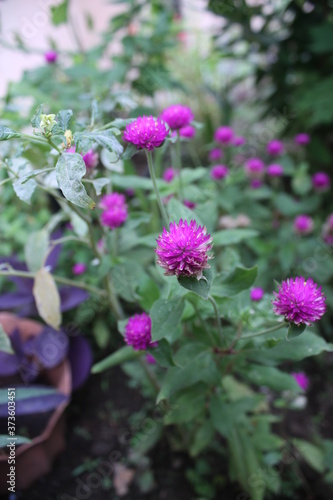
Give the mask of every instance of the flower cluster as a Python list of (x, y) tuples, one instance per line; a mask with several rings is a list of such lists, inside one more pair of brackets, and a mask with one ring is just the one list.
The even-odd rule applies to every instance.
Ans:
[(126, 220), (128, 215), (126, 201), (124, 195), (114, 192), (106, 195), (101, 198), (100, 206), (103, 210), (101, 217), (101, 221), (102, 225), (109, 227), (110, 229), (114, 229), (122, 225)]
[(162, 176), (165, 181), (169, 183), (178, 175), (178, 170), (173, 168), (174, 167), (169, 167), (163, 172), (163, 176)]
[(260, 158), (255, 157), (247, 160), (245, 167), (246, 174), (251, 178), (261, 178), (264, 173), (265, 167), (264, 163), (263, 162)]
[(282, 166), (278, 164), (272, 164), (267, 167), (267, 175), (271, 177), (278, 177), (282, 176), (284, 171)]
[(219, 143), (222, 144), (229, 144), (232, 140), (234, 136), (234, 132), (232, 128), (227, 126), (222, 126), (218, 128), (217, 128), (214, 134), (214, 140)]
[(136, 350), (145, 350), (149, 347), (153, 345), (151, 341), (151, 318), (145, 313), (141, 313), (133, 316), (129, 319), (125, 327), (125, 340), (127, 344), (131, 346)]
[(278, 156), (282, 154), (284, 150), (284, 149), (283, 145), (281, 141), (274, 139), (276, 140), (272, 140), (267, 146), (267, 152), (272, 156)]
[(189, 224), (186, 220), (180, 219), (178, 225), (176, 222), (170, 223), (169, 232), (164, 228), (162, 233), (157, 240), (157, 248), (155, 251), (158, 257), (157, 262), (165, 271), (165, 275), (171, 276), (173, 275), (180, 276), (195, 277), (199, 280), (202, 276), (203, 270), (209, 267), (208, 259), (212, 257), (207, 254), (212, 247), (212, 237), (207, 233), (207, 229), (198, 225), (195, 220), (191, 220)]
[(183, 129), (188, 126), (194, 117), (192, 110), (188, 107), (180, 104), (175, 104), (177, 105), (172, 105), (164, 109), (160, 116), (161, 119), (169, 126), (171, 130), (176, 130)]
[(297, 216), (294, 221), (294, 228), (296, 233), (301, 234), (308, 234), (312, 232), (314, 224), (313, 220), (310, 216), (302, 214), (302, 215)]
[(228, 175), (229, 171), (229, 169), (224, 165), (217, 165), (213, 167), (212, 168), (210, 174), (211, 178), (214, 180), (220, 180), (224, 178)]
[(320, 192), (328, 190), (330, 187), (330, 179), (329, 175), (324, 172), (318, 172), (313, 175), (312, 180), (312, 184), (315, 191)]
[(309, 325), (319, 320), (324, 314), (326, 310), (326, 298), (322, 292), (320, 287), (310, 278), (306, 280), (302, 277), (289, 278), (281, 284), (278, 292), (273, 292), (275, 296), (273, 303), (275, 314), (284, 316), (287, 321), (298, 325), (302, 324)]
[(124, 131), (123, 138), (125, 141), (133, 144), (139, 149), (145, 149), (150, 151), (161, 146), (165, 140), (169, 132), (169, 130), (166, 125), (161, 119), (150, 116), (142, 116), (127, 125)]
[(250, 293), (250, 297), (252, 301), (259, 301), (263, 298), (264, 294), (264, 290), (262, 288), (258, 287), (257, 288), (253, 288)]

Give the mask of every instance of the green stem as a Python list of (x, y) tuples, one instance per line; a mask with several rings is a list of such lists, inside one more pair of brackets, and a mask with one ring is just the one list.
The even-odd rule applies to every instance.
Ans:
[(221, 321), (216, 302), (212, 296), (210, 294), (208, 297), (208, 300), (212, 303), (214, 310), (217, 322), (217, 325), (219, 337), (221, 339), (223, 338), (222, 333), (222, 328)]
[(177, 164), (176, 168), (178, 169), (179, 181), (179, 198), (182, 202), (184, 199), (184, 192), (182, 178), (182, 174), (181, 169), (182, 171), (181, 151), (181, 147), (179, 130), (177, 130), (177, 140), (175, 145), (176, 147), (176, 152)]
[(24, 139), (31, 140), (37, 142), (43, 143), (45, 145), (49, 145), (49, 142), (42, 138), (42, 137), (30, 135), (28, 134), (21, 134), (21, 137)]
[(48, 139), (49, 144), (59, 153), (60, 156), (62, 153), (62, 151), (55, 145), (51, 139)]
[(154, 169), (153, 160), (151, 151), (146, 150), (146, 154), (147, 158), (148, 166), (154, 189), (154, 190), (157, 200), (158, 205), (166, 228), (168, 228), (169, 227), (167, 214), (164, 206), (161, 199), (157, 185), (156, 180)]
[(209, 338), (213, 346), (217, 345), (216, 344), (216, 341), (213, 336), (211, 332), (207, 327), (206, 323), (205, 323), (199, 310), (199, 309), (195, 303), (191, 301), (191, 303), (193, 306), (195, 310), (196, 314), (199, 319), (206, 334)]
[(269, 333), (276, 331), (284, 327), (286, 327), (286, 323), (284, 322), (282, 323), (280, 323), (272, 327), (257, 333), (256, 334), (248, 335), (240, 337), (240, 340), (244, 340), (250, 338), (251, 338)]
[(140, 364), (144, 371), (149, 381), (157, 394), (160, 392), (160, 386), (157, 380), (154, 375), (148, 367), (145, 361), (140, 356), (139, 360)]

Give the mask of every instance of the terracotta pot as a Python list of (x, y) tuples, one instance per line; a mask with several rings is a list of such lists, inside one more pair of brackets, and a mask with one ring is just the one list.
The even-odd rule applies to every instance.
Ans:
[[(15, 468), (16, 482), (16, 490), (28, 488), (36, 479), (48, 473), (51, 469), (54, 459), (65, 447), (64, 433), (65, 429), (65, 424), (64, 411), (69, 402), (64, 402), (57, 407), (52, 414), (45, 428), (40, 435), (32, 439), (31, 443), (23, 444), (16, 448)], [(6, 333), (10, 336), (16, 328), (18, 329), (21, 339), (25, 341), (40, 334), (44, 327), (44, 325), (34, 321), (26, 319), (21, 319), (9, 313), (0, 313), (0, 323)], [(57, 366), (42, 373), (46, 383), (49, 384), (65, 395), (70, 397), (72, 385), (71, 371), (69, 362), (66, 358)], [(0, 493), (8, 491), (7, 476), (9, 472), (9, 467), (6, 455), (0, 455)]]

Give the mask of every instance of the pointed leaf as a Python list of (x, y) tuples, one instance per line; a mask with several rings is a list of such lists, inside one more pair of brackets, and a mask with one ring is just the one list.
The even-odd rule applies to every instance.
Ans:
[(140, 351), (135, 351), (131, 346), (125, 346), (120, 349), (114, 353), (94, 365), (91, 370), (92, 373), (99, 373), (105, 370), (117, 365), (134, 359), (138, 357), (142, 354)]
[(177, 327), (181, 319), (182, 314), (184, 309), (184, 300), (177, 298), (170, 300), (160, 299), (155, 303), (151, 309), (150, 314), (152, 321), (152, 341), (157, 341), (165, 337), (167, 338)]
[(13, 138), (17, 138), (21, 136), (21, 134), (20, 133), (13, 130), (8, 127), (1, 125), (0, 126), (0, 141), (2, 141), (9, 140)]
[(297, 325), (293, 323), (291, 323), (288, 329), (287, 334), (287, 340), (292, 340), (292, 339), (297, 337), (305, 331), (306, 325), (304, 324)]
[(81, 180), (86, 172), (86, 167), (81, 155), (74, 153), (65, 153), (60, 156), (56, 165), (56, 176), (59, 187), (67, 200), (80, 207), (93, 209), (95, 207), (95, 203), (87, 194)]
[(199, 281), (195, 277), (189, 278), (191, 277), (178, 277), (178, 281), (181, 286), (193, 292), (201, 297), (207, 301), (209, 294), (211, 286), (213, 279), (213, 273), (211, 268), (203, 270), (203, 276)]
[(24, 251), (25, 251), (25, 260), (27, 264), (29, 270), (33, 272), (38, 271), (43, 265), (48, 248), (48, 244), (49, 240), (48, 234), (46, 230), (40, 230), (32, 233), (28, 236)]
[(44, 268), (41, 268), (36, 274), (34, 283), (33, 292), (38, 312), (42, 319), (49, 325), (58, 330), (61, 323), (60, 300), (58, 290), (52, 275)]

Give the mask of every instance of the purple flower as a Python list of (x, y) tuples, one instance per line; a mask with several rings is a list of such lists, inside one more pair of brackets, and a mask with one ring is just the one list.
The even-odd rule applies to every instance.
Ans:
[(218, 160), (223, 156), (223, 152), (218, 148), (213, 148), (209, 153), (209, 159), (212, 161)]
[(123, 136), (124, 140), (133, 144), (136, 145), (137, 149), (146, 149), (150, 151), (162, 145), (169, 132), (169, 130), (164, 122), (158, 118), (154, 118), (153, 116), (143, 116), (138, 118), (126, 126)]
[(294, 229), (296, 233), (301, 234), (307, 234), (311, 233), (312, 230), (314, 225), (313, 220), (310, 216), (302, 214), (302, 215), (297, 216), (294, 221)]
[(284, 171), (282, 166), (278, 164), (272, 164), (267, 167), (267, 175), (271, 177), (278, 177), (282, 176)]
[(223, 144), (227, 144), (230, 143), (233, 138), (234, 134), (234, 132), (232, 128), (227, 126), (222, 126), (217, 128), (214, 134), (214, 140), (219, 143)]
[(310, 141), (311, 140), (309, 135), (305, 133), (300, 133), (296, 135), (294, 139), (295, 143), (301, 145), (307, 145)]
[(252, 301), (259, 301), (263, 298), (264, 294), (264, 290), (262, 288), (258, 287), (257, 288), (253, 288), (250, 293), (250, 297)]
[(188, 107), (180, 104), (175, 104), (177, 105), (172, 105), (164, 109), (160, 116), (163, 121), (167, 123), (171, 130), (181, 129), (189, 125), (194, 118), (192, 110)]
[(155, 251), (158, 257), (157, 262), (165, 271), (165, 275), (170, 276), (174, 275), (181, 276), (195, 277), (199, 280), (202, 276), (203, 270), (210, 267), (207, 260), (213, 257), (208, 255), (208, 251), (212, 248), (212, 238), (207, 232), (206, 227), (197, 226), (196, 220), (191, 220), (190, 225), (186, 220), (180, 219), (178, 225), (176, 222), (170, 223), (169, 232), (164, 228), (162, 233), (157, 240), (157, 248)]
[(282, 142), (278, 140), (272, 140), (267, 146), (267, 151), (270, 155), (274, 156), (278, 156), (282, 154), (284, 149)]
[(260, 179), (253, 179), (252, 181), (251, 179), (250, 187), (253, 189), (257, 189), (261, 187), (262, 187), (263, 183)]
[(58, 57), (58, 55), (56, 51), (50, 50), (52, 51), (47, 51), (44, 55), (45, 59), (47, 63), (52, 64), (56, 62)]
[(318, 172), (312, 176), (312, 184), (314, 189), (318, 192), (326, 191), (330, 187), (330, 183), (331, 183), (329, 175), (324, 172)]
[(99, 158), (98, 153), (94, 152), (91, 148), (84, 156), (83, 154), (83, 159), (87, 169), (91, 169), (96, 167), (98, 164)]
[(149, 364), (156, 364), (156, 360), (155, 359), (150, 353), (147, 353), (146, 356), (146, 362)]
[(124, 195), (114, 192), (106, 195), (101, 198), (100, 206), (103, 210), (101, 217), (101, 221), (102, 225), (106, 226), (112, 229), (114, 229), (122, 225), (126, 220), (128, 215), (126, 201)]
[(130, 199), (131, 198), (135, 196), (135, 192), (134, 189), (130, 188), (129, 188), (125, 189), (125, 191), (126, 197), (127, 195)]
[(136, 350), (145, 350), (152, 345), (151, 340), (151, 318), (145, 313), (141, 313), (133, 316), (129, 319), (125, 327), (125, 342)]
[(274, 313), (278, 315), (284, 315), (286, 321), (293, 323), (297, 325), (301, 324), (310, 325), (320, 319), (326, 311), (325, 296), (322, 292), (320, 287), (310, 278), (306, 280), (302, 277), (289, 278), (281, 284), (278, 292), (273, 292), (276, 298), (272, 303), (274, 307)]
[(224, 178), (228, 175), (229, 171), (229, 170), (226, 166), (222, 165), (217, 165), (213, 167), (210, 172), (210, 175), (213, 180), (219, 180)]
[(189, 138), (189, 139), (194, 137), (196, 133), (196, 128), (190, 125), (188, 125), (179, 129), (179, 135), (182, 137)]
[(252, 158), (248, 159), (245, 165), (245, 170), (247, 174), (250, 178), (261, 178), (264, 172), (265, 167), (263, 161), (259, 158), (253, 157), (255, 158)]
[(194, 209), (196, 207), (196, 203), (192, 201), (188, 200), (185, 199), (183, 202), (183, 204), (187, 207), (191, 209)]
[(322, 236), (325, 243), (331, 246), (333, 246), (333, 214), (329, 215), (322, 229)]
[(77, 263), (73, 266), (72, 271), (74, 275), (79, 275), (83, 274), (86, 270), (86, 264), (82, 263)]
[(309, 385), (309, 380), (307, 376), (304, 372), (295, 372), (291, 374), (299, 386), (299, 387), (305, 391), (306, 391)]
[(240, 136), (236, 137), (234, 137), (232, 142), (234, 146), (238, 147), (244, 145), (246, 143), (246, 139), (244, 137)]
[(170, 183), (174, 178), (174, 177), (178, 175), (178, 170), (177, 170), (172, 167), (170, 167), (166, 169), (163, 174), (163, 178), (166, 182)]

